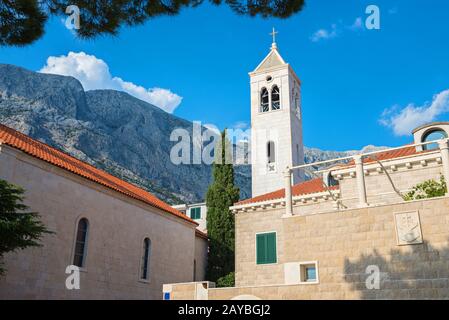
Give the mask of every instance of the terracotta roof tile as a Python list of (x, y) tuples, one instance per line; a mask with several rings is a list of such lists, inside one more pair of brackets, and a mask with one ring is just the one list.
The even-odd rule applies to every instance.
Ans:
[[(381, 161), (388, 160), (410, 156), (420, 154), (426, 153), (431, 151), (433, 150), (428, 150), (418, 151), (417, 152), (416, 147), (412, 146), (407, 147), (405, 144), (404, 148), (390, 151), (381, 152), (374, 155), (368, 156), (367, 157), (363, 159), (363, 163), (366, 164), (371, 163), (376, 161), (376, 159)], [(345, 167), (353, 166), (354, 165), (354, 161), (352, 160), (346, 164), (339, 166), (340, 168)]]
[[(309, 180), (292, 186), (292, 195), (295, 196), (321, 192), (327, 191), (323, 184), (323, 181), (320, 177), (315, 179)], [(285, 189), (280, 189), (273, 192), (262, 195), (241, 201), (236, 203), (235, 205), (241, 205), (272, 200), (277, 199), (281, 199), (285, 197)], [(338, 186), (331, 186), (329, 189), (333, 190), (338, 189)]]
[(46, 144), (33, 139), (28, 136), (6, 126), (0, 124), (0, 141), (5, 144), (20, 150), (30, 155), (97, 183), (121, 193), (129, 197), (133, 198), (160, 209), (172, 215), (197, 225), (199, 225), (188, 217), (172, 207), (152, 194), (144, 190), (92, 166)]

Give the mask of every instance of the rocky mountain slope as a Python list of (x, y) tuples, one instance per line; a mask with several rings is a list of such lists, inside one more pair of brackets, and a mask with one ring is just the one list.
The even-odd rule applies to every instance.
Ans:
[[(177, 128), (183, 128), (192, 133), (192, 123), (163, 111), (157, 107), (137, 99), (123, 92), (111, 90), (101, 90), (85, 91), (79, 81), (71, 77), (37, 73), (16, 66), (0, 64), (0, 122), (68, 153), (78, 158), (139, 186), (144, 188), (170, 203), (191, 202), (202, 201), (211, 179), (211, 166), (203, 164), (187, 165), (175, 165), (170, 160), (170, 151), (175, 142), (169, 140), (171, 132)], [(236, 183), (241, 188), (241, 199), (250, 197), (251, 181), (250, 166), (236, 166)], [(358, 151), (337, 152), (306, 148), (304, 157), (307, 162), (316, 161), (354, 153)]]

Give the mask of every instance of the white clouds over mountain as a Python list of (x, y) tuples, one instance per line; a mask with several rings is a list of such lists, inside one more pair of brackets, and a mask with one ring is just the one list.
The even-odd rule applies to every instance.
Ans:
[(415, 106), (414, 104), (410, 104), (405, 107), (394, 106), (383, 111), (380, 121), (379, 122), (383, 125), (391, 128), (395, 134), (399, 136), (404, 135), (408, 135), (415, 128), (423, 124), (436, 120), (437, 117), (449, 111), (449, 89), (441, 92), (433, 96), (432, 102), (424, 104), (420, 106)]
[(68, 55), (59, 57), (51, 56), (47, 59), (47, 63), (39, 72), (72, 76), (80, 81), (85, 90), (106, 89), (112, 89), (126, 92), (135, 97), (159, 107), (165, 111), (172, 113), (181, 102), (183, 98), (167, 89), (155, 87), (153, 88), (146, 88), (124, 80), (119, 77), (111, 76), (108, 65), (102, 60), (92, 55), (89, 55), (83, 52), (69, 52)]

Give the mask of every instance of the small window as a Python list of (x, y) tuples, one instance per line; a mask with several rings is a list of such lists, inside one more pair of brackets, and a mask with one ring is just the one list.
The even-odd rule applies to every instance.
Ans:
[(191, 218), (195, 220), (200, 219), (201, 219), (201, 207), (197, 207), (195, 208), (191, 208), (190, 211)]
[(264, 87), (261, 91), (261, 98), (260, 96), (261, 102), (260, 111), (263, 112), (268, 112), (269, 110), (269, 94), (267, 89), (265, 88)]
[(87, 242), (88, 230), (89, 224), (87, 218), (83, 218), (79, 220), (78, 225), (76, 240), (73, 264), (81, 268), (85, 266), (86, 255), (87, 247)]
[(267, 153), (268, 163), (275, 163), (276, 160), (275, 155), (275, 143), (273, 141), (269, 141), (267, 144)]
[[(422, 142), (428, 142), (443, 139), (447, 138), (447, 134), (444, 130), (438, 129), (434, 130), (433, 130), (427, 133), (423, 136)], [(423, 145), (423, 149), (426, 150), (430, 150), (439, 148), (437, 143), (430, 143), (432, 144)]]
[(278, 86), (274, 85), (276, 86), (273, 86), (271, 94), (272, 108), (272, 110), (279, 110), (280, 108), (280, 95)]
[(264, 233), (256, 235), (256, 264), (271, 264), (277, 262), (276, 243), (276, 232), (272, 232), (270, 233)]
[(317, 264), (316, 262), (312, 262), (310, 263), (301, 263), (300, 266), (300, 282), (318, 283)]
[(141, 279), (146, 280), (150, 279), (149, 278), (149, 267), (151, 251), (151, 241), (149, 238), (145, 238), (143, 244), (143, 250), (141, 266)]

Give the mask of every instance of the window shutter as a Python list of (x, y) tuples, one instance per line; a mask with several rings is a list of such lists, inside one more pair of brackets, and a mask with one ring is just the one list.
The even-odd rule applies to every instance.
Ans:
[(275, 263), (277, 262), (276, 249), (276, 233), (268, 233), (264, 234), (260, 234), (256, 235), (256, 264), (264, 264)]
[(257, 252), (257, 264), (262, 264), (266, 263), (266, 259), (265, 254), (266, 256), (265, 245), (265, 234), (260, 234), (256, 236), (257, 240), (256, 242)]
[(201, 208), (199, 207), (195, 208), (191, 208), (190, 211), (192, 220), (193, 219), (200, 219), (201, 217)]
[(267, 240), (267, 263), (276, 263), (276, 235), (275, 233), (271, 233), (266, 235)]

